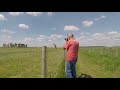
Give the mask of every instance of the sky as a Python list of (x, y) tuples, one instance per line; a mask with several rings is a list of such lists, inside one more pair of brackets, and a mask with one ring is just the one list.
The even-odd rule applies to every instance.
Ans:
[(21, 43), (28, 44), (29, 47), (40, 47), (46, 45), (44, 46), (52, 47), (54, 42), (57, 46), (58, 47), (62, 47), (65, 41), (64, 40), (67, 36), (67, 34), (72, 33), (74, 34), (75, 39), (79, 42), (80, 46), (109, 46), (107, 47), (116, 46), (120, 46), (120, 12), (0, 12), (0, 46), (1, 46), (5, 43)]

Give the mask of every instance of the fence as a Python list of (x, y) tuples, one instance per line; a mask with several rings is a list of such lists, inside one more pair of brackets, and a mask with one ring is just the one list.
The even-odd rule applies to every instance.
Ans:
[[(47, 46), (43, 46), (42, 49), (42, 58), (41, 56), (42, 60), (42, 78), (46, 78), (47, 65), (46, 57), (47, 55), (46, 56), (47, 52)], [(65, 58), (66, 53), (64, 49), (63, 53), (64, 51), (63, 55), (63, 59), (65, 59)], [(59, 53), (60, 53), (60, 52), (59, 51)], [(57, 53), (56, 52), (56, 54), (57, 54)]]

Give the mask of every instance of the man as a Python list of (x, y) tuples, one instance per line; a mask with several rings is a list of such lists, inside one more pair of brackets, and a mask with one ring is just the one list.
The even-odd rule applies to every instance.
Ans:
[(65, 69), (67, 79), (68, 78), (77, 78), (76, 73), (76, 64), (78, 57), (79, 43), (74, 39), (74, 35), (72, 34), (68, 34), (68, 41), (66, 41), (66, 43), (64, 45), (64, 51), (66, 48), (67, 52), (66, 59), (66, 64)]

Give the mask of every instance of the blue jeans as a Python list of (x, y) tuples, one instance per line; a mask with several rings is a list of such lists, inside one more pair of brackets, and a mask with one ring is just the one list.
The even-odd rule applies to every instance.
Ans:
[(69, 78), (77, 78), (76, 71), (76, 64), (77, 60), (68, 61), (66, 60), (65, 70), (66, 74), (66, 77)]

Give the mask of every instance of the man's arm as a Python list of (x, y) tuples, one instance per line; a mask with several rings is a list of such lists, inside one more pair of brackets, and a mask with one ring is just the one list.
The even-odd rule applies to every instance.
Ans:
[(69, 41), (65, 43), (64, 46), (64, 50), (67, 49), (68, 50), (70, 46), (70, 42)]
[(66, 41), (63, 47), (63, 51), (64, 50), (66, 49), (66, 45), (67, 43)]

